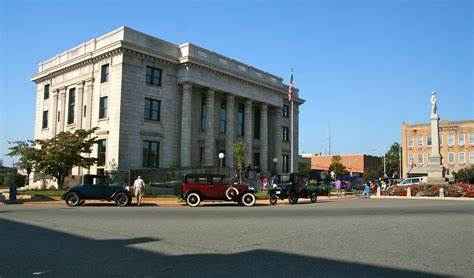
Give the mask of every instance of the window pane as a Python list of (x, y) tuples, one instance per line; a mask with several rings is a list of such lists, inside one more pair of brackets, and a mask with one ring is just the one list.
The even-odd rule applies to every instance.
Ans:
[(50, 84), (46, 84), (44, 87), (44, 99), (48, 99), (49, 98), (49, 94)]

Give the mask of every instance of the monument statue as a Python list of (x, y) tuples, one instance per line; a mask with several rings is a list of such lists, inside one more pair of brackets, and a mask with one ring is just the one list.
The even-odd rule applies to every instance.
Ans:
[(438, 117), (437, 99), (436, 92), (433, 91), (431, 97), (431, 118)]

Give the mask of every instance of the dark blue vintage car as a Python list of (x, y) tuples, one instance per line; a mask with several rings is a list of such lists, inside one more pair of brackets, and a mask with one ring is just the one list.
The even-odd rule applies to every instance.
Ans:
[(116, 183), (110, 183), (104, 179), (88, 178), (81, 184), (73, 187), (63, 194), (62, 198), (66, 203), (67, 205), (72, 207), (79, 206), (84, 204), (86, 200), (99, 200), (112, 201), (118, 206), (126, 206), (130, 204), (132, 200), (132, 196), (130, 190), (124, 185)]

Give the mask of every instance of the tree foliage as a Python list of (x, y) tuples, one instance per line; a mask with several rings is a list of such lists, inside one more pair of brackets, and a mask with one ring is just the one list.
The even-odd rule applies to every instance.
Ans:
[(400, 156), (401, 148), (400, 143), (396, 142), (391, 145), (389, 149), (385, 155), (386, 162), (386, 173), (388, 177), (397, 178), (399, 177), (400, 169)]
[(340, 156), (336, 155), (332, 157), (330, 166), (329, 167), (329, 172), (334, 172), (335, 177), (338, 178), (347, 174), (347, 170), (345, 166), (342, 164), (341, 160), (342, 160)]
[(370, 167), (364, 172), (363, 176), (364, 180), (368, 181), (369, 180), (375, 180), (381, 177), (383, 177), (383, 164), (381, 163), (377, 163), (373, 166), (375, 167)]
[(456, 182), (461, 182), (470, 184), (474, 184), (474, 165), (472, 165), (472, 166), (461, 169), (457, 172), (454, 173), (454, 177)]
[(298, 173), (299, 173), (303, 175), (308, 175), (310, 173), (311, 169), (311, 162), (306, 160), (307, 159), (299, 159), (298, 162)]
[(30, 140), (26, 140), (24, 141), (17, 141), (9, 142), (10, 146), (7, 155), (13, 157), (17, 159), (15, 166), (19, 169), (25, 171), (27, 175), (26, 182), (30, 176), (31, 172), (32, 172), (36, 162), (38, 159), (40, 151), (35, 147), (35, 142)]
[(239, 175), (239, 180), (241, 184), (242, 181), (242, 172), (244, 167), (245, 159), (245, 146), (243, 142), (238, 142), (233, 144), (233, 154), (236, 167)]
[(39, 150), (39, 154), (35, 162), (35, 170), (56, 178), (60, 190), (63, 187), (65, 178), (72, 169), (75, 166), (87, 168), (95, 164), (97, 159), (93, 157), (86, 157), (82, 155), (91, 153), (93, 145), (97, 142), (97, 137), (92, 136), (96, 129), (86, 130), (80, 129), (73, 132), (61, 132), (51, 139), (37, 140), (35, 143)]

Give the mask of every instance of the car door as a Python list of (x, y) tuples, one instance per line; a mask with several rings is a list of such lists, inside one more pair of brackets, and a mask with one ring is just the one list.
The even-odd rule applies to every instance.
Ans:
[(225, 192), (227, 188), (223, 181), (223, 178), (220, 176), (210, 176), (208, 181), (209, 185), (209, 191), (213, 199), (219, 200), (225, 199)]

